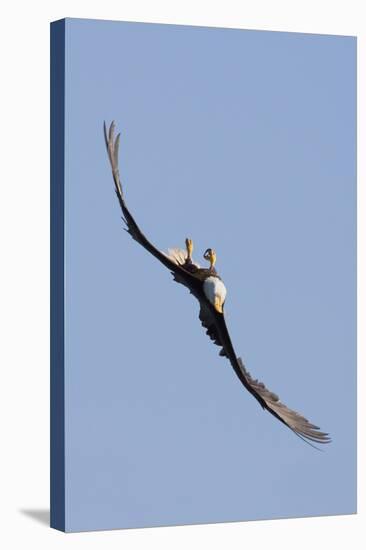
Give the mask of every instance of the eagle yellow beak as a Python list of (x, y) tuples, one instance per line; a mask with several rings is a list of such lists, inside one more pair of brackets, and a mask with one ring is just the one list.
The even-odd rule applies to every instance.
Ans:
[(222, 299), (220, 296), (216, 295), (214, 301), (214, 306), (216, 311), (222, 314), (223, 312), (223, 306)]

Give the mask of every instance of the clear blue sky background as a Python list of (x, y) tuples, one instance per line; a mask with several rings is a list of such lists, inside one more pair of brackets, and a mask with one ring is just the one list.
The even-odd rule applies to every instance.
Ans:
[[(345, 37), (124, 23), (68, 19), (66, 27), (66, 479), (67, 531), (353, 513), (356, 508), (356, 230), (355, 101), (356, 39)], [(258, 406), (199, 325), (198, 305), (183, 287), (172, 282), (169, 272), (124, 233), (102, 138), (102, 121), (115, 119), (122, 133), (120, 163), (128, 205), (148, 237), (161, 249), (183, 245), (186, 235), (194, 239), (198, 260), (208, 246), (217, 249), (217, 267), (228, 289), (226, 315), (234, 345), (250, 372), (279, 394), (282, 400), (330, 433), (334, 441), (321, 452), (314, 451)]]

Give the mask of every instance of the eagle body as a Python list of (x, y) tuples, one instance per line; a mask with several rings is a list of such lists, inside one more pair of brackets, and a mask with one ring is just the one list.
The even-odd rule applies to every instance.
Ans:
[(188, 256), (187, 251), (179, 248), (168, 249), (168, 257), (175, 263), (193, 275), (196, 279), (202, 283), (202, 287), (201, 288), (204, 295), (210, 303), (219, 313), (223, 313), (223, 306), (226, 298), (227, 290), (221, 278), (214, 267), (208, 268), (202, 268)]

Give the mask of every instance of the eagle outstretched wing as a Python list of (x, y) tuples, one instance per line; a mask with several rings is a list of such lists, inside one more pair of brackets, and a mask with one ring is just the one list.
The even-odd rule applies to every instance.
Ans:
[(202, 324), (205, 329), (207, 334), (215, 344), (221, 347), (219, 354), (228, 358), (236, 374), (246, 389), (256, 398), (260, 405), (293, 431), (300, 437), (306, 440), (316, 443), (329, 443), (331, 440), (327, 433), (320, 431), (319, 427), (309, 422), (306, 418), (282, 403), (276, 394), (267, 389), (265, 385), (252, 377), (245, 367), (241, 358), (237, 358), (233, 347), (223, 314), (219, 314), (211, 305), (201, 302), (200, 312), (199, 316)]
[(174, 276), (174, 280), (188, 287), (193, 294), (199, 289), (198, 281), (187, 271), (177, 263), (173, 261), (170, 257), (159, 250), (147, 239), (135, 221), (126, 204), (119, 173), (118, 158), (120, 138), (120, 133), (115, 138), (115, 123), (112, 122), (108, 131), (104, 122), (104, 132), (105, 142), (112, 171), (116, 194), (122, 211), (122, 218), (126, 226), (126, 230), (132, 237), (136, 241), (168, 268)]

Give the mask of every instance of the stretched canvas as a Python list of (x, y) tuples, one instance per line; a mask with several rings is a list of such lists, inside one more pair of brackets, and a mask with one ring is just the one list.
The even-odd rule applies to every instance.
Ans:
[[(51, 526), (68, 532), (356, 513), (356, 39), (352, 37), (73, 19), (65, 19), (51, 24)], [(205, 269), (197, 268), (184, 248), (193, 242), (193, 256)], [(119, 131), (119, 156), (114, 143)], [(202, 307), (214, 322), (202, 317)], [(182, 276), (183, 285), (172, 281)]]

